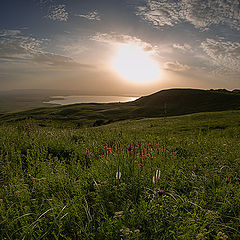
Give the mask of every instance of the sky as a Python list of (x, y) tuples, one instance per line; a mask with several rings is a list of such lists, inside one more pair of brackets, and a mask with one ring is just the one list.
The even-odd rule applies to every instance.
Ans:
[(240, 0), (114, 0), (1, 0), (0, 5), (0, 90), (21, 89), (49, 89), (78, 90), (84, 92), (99, 94), (139, 95), (146, 94), (169, 88), (194, 88), (209, 89), (224, 88), (232, 90), (240, 87)]

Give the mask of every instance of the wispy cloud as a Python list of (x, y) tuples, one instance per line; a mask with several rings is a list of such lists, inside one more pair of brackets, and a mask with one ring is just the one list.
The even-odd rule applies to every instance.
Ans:
[(123, 34), (111, 33), (96, 33), (95, 35), (91, 36), (91, 40), (107, 43), (114, 44), (132, 44), (137, 45), (146, 51), (150, 51), (155, 52), (157, 48), (150, 43), (144, 41), (136, 37), (128, 35)]
[(43, 43), (49, 40), (44, 39), (37, 39), (33, 37), (28, 37), (21, 35), (21, 30), (13, 30), (17, 32), (13, 35), (11, 30), (5, 30), (5, 34), (0, 35), (0, 60), (8, 62), (26, 62), (30, 63), (43, 65), (54, 68), (60, 67), (61, 69), (76, 68), (74, 67), (94, 68), (94, 66), (92, 65), (79, 63), (70, 57), (48, 52), (44, 51), (42, 47)]
[(184, 52), (192, 52), (193, 51), (191, 46), (188, 44), (186, 43), (182, 45), (180, 44), (173, 44), (173, 48), (180, 50)]
[(214, 64), (218, 66), (224, 70), (239, 72), (240, 72), (240, 43), (238, 42), (225, 41), (222, 39), (217, 40), (213, 39), (207, 39), (206, 41), (202, 42), (201, 46), (206, 54), (211, 58)]
[(205, 29), (209, 27), (214, 24), (225, 24), (233, 28), (240, 30), (240, 2), (237, 0), (207, 0), (203, 1), (195, 0), (181, 0), (177, 1), (173, 0), (163, 0), (159, 1), (153, 0), (144, 0), (142, 5), (136, 5), (136, 14), (149, 23), (156, 27), (160, 28), (164, 26), (173, 26), (179, 23), (186, 22), (193, 24), (196, 28)]
[(182, 64), (177, 61), (173, 62), (167, 62), (164, 64), (164, 68), (163, 69), (165, 70), (179, 72), (186, 71), (190, 69), (191, 68), (187, 65)]
[(0, 37), (11, 36), (15, 36), (21, 33), (21, 31), (19, 30), (2, 30), (4, 31), (0, 31)]
[(54, 21), (67, 21), (68, 19), (69, 14), (68, 13), (66, 9), (66, 7), (63, 3), (62, 5), (52, 6), (50, 7), (49, 12), (47, 16), (50, 19)]
[(101, 20), (100, 13), (99, 15), (98, 11), (92, 11), (94, 12), (90, 12), (86, 14), (75, 14), (75, 16), (76, 16), (88, 19), (88, 20), (99, 21)]

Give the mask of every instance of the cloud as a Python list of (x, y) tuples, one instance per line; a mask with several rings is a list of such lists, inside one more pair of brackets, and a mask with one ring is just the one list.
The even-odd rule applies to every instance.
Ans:
[(184, 52), (192, 52), (193, 51), (191, 46), (190, 45), (185, 43), (184, 45), (177, 44), (173, 44), (173, 48), (180, 50)]
[(11, 36), (15, 36), (21, 33), (21, 31), (19, 30), (2, 30), (4, 31), (0, 31), (0, 37)]
[(66, 7), (63, 3), (62, 5), (55, 6), (51, 6), (49, 10), (49, 12), (47, 16), (50, 19), (54, 21), (67, 21), (68, 19), (68, 15), (69, 15), (65, 8)]
[(164, 70), (179, 72), (186, 71), (190, 69), (191, 68), (187, 65), (182, 64), (177, 61), (173, 62), (166, 62), (164, 65)]
[[(16, 35), (5, 35), (0, 37), (0, 59), (4, 61), (11, 62), (26, 62), (36, 64), (44, 65), (50, 67), (68, 68), (82, 67), (87, 68), (96, 68), (92, 65), (86, 64), (82, 64), (76, 61), (70, 57), (57, 54), (44, 51), (42, 48), (43, 43), (48, 40), (44, 39), (39, 40), (31, 37), (22, 36), (19, 30)], [(8, 32), (12, 33), (9, 29)]]
[(37, 52), (32, 55), (32, 61), (36, 62), (34, 63), (45, 64), (52, 67), (56, 67), (73, 68), (77, 67), (92, 68), (96, 68), (92, 65), (88, 64), (82, 64), (77, 62), (71, 58), (69, 57), (51, 53), (47, 52)]
[(139, 38), (128, 35), (113, 33), (95, 33), (97, 34), (93, 35), (90, 39), (95, 41), (113, 44), (132, 44), (137, 45), (143, 49), (145, 51), (154, 52), (156, 51), (156, 47), (151, 44), (147, 42), (145, 42), (140, 39)]
[(240, 4), (239, 0), (206, 0), (202, 1), (196, 0), (181, 0), (177, 1), (173, 0), (162, 0), (158, 1), (154, 0), (144, 0), (144, 4), (140, 5), (136, 5), (136, 15), (138, 15), (144, 20), (156, 27), (173, 26), (179, 23), (186, 22), (193, 24), (196, 28), (205, 29), (205, 31), (209, 27), (214, 24), (225, 24), (233, 28), (240, 30)]
[(88, 20), (92, 20), (99, 21), (101, 20), (99, 13), (96, 11), (92, 11), (94, 12), (90, 12), (86, 14), (78, 14), (74, 15), (76, 16), (88, 19)]
[(213, 39), (207, 39), (207, 40), (201, 43), (201, 46), (204, 51), (212, 60), (215, 65), (218, 66), (224, 70), (231, 71), (240, 72), (240, 43), (238, 42), (225, 41), (222, 39), (217, 40)]

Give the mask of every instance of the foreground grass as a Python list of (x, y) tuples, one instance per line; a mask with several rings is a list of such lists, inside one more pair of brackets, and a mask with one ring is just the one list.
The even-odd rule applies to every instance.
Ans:
[(13, 124), (3, 124), (0, 129), (0, 239), (228, 239), (239, 239), (240, 233), (240, 189), (239, 185), (240, 161), (240, 111), (231, 112), (196, 114), (187, 116), (161, 119), (148, 119), (136, 121), (126, 121), (95, 128), (78, 129), (70, 128), (41, 127), (31, 120)]

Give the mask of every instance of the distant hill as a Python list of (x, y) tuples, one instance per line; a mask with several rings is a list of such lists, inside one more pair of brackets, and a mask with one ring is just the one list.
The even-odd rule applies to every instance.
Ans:
[(101, 104), (97, 103), (81, 104), (77, 104), (57, 107), (45, 108), (40, 108), (22, 112), (1, 115), (0, 120), (15, 121), (23, 120), (27, 118), (32, 118), (41, 122), (52, 121), (56, 121), (61, 124), (65, 121), (71, 121), (79, 126), (86, 125), (92, 125), (96, 126), (116, 121), (128, 119), (136, 119), (150, 117), (155, 117), (174, 116), (202, 112), (212, 112), (228, 110), (240, 110), (240, 90), (228, 91), (224, 89), (214, 90), (184, 89), (170, 89), (168, 90), (163, 90), (150, 95), (142, 97), (133, 102), (123, 103), (115, 103)]
[(148, 96), (142, 97), (134, 102), (139, 106), (138, 112), (143, 116), (150, 117), (158, 116), (163, 114), (167, 116), (189, 114), (189, 113), (206, 112), (218, 111), (229, 110), (235, 110), (240, 109), (240, 91), (236, 90), (232, 92), (224, 89), (214, 90), (185, 89), (170, 89), (168, 90), (163, 90)]

